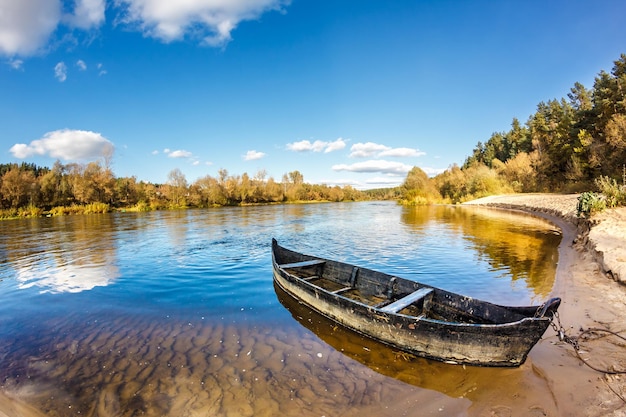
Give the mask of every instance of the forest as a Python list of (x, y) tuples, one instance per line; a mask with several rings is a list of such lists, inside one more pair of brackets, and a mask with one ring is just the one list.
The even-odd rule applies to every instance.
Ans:
[(603, 70), (595, 78), (593, 87), (588, 89), (580, 83), (575, 83), (566, 97), (538, 103), (536, 111), (523, 125), (517, 118), (513, 118), (510, 131), (493, 133), (485, 142), (479, 142), (462, 166), (455, 165), (433, 178), (429, 178), (422, 170), (416, 167), (408, 175), (402, 187), (401, 200), (406, 204), (418, 204), (434, 202), (447, 202), (456, 203), (495, 194), (519, 192), (560, 192), (564, 193), (611, 192), (619, 194), (615, 198), (622, 199), (621, 204), (626, 203), (626, 167), (626, 54), (622, 54), (609, 73)]
[[(626, 205), (626, 54), (622, 54), (609, 73), (603, 70), (595, 77), (593, 88), (589, 89), (580, 83), (575, 83), (566, 97), (538, 103), (536, 112), (523, 124), (517, 118), (513, 118), (510, 131), (493, 133), (486, 141), (478, 143), (462, 166), (454, 165), (435, 177), (429, 177), (420, 167), (414, 167), (408, 174), (402, 185), (396, 188), (360, 191), (348, 186), (344, 187), (307, 184), (299, 170), (284, 174), (279, 183), (262, 169), (251, 178), (247, 173), (231, 176), (225, 168), (220, 170), (217, 177), (205, 176), (190, 184), (179, 169), (172, 170), (165, 185), (139, 181), (134, 177), (116, 177), (106, 159), (83, 164), (57, 162), (50, 168), (27, 163), (15, 164), (0, 164), (0, 218), (103, 212), (119, 209), (137, 211), (180, 208), (323, 201), (341, 202), (374, 199), (392, 199), (408, 205), (442, 203), (457, 203), (494, 194), (521, 192), (544, 192), (583, 193), (589, 202), (616, 205)], [(601, 199), (595, 193), (605, 193)]]
[(169, 171), (165, 185), (139, 181), (134, 177), (116, 177), (109, 166), (101, 161), (95, 161), (85, 164), (63, 164), (58, 161), (50, 168), (43, 168), (29, 163), (0, 165), (0, 218), (39, 216), (43, 214), (55, 215), (108, 212), (117, 209), (129, 211), (145, 211), (167, 209), (264, 204), (315, 201), (353, 201), (367, 199), (367, 195), (349, 186), (344, 187), (306, 184), (300, 171), (294, 171), (284, 175), (281, 182), (277, 182), (261, 170), (252, 178), (247, 174), (232, 176), (224, 169), (219, 170), (217, 178), (207, 175), (190, 184), (179, 169)]

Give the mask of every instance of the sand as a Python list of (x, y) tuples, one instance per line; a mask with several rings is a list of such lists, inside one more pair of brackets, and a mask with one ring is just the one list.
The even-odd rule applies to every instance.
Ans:
[[(559, 262), (553, 295), (561, 297), (563, 301), (559, 311), (561, 321), (569, 337), (577, 337), (582, 329), (597, 328), (610, 330), (626, 336), (626, 270), (626, 208), (608, 210), (590, 219), (579, 219), (576, 214), (577, 195), (527, 194), (488, 197), (469, 203), (529, 211), (548, 217), (563, 230), (563, 238), (559, 252)], [(557, 408), (557, 414), (548, 413), (538, 415), (582, 416), (626, 416), (626, 374), (610, 375), (595, 371), (583, 364), (571, 346), (558, 340), (550, 329), (530, 354), (533, 370), (547, 380)], [(580, 339), (581, 355), (591, 365), (599, 369), (613, 371), (626, 370), (626, 343), (618, 338), (601, 332), (601, 337), (590, 340)], [(525, 415), (510, 410), (498, 415)], [(508, 407), (505, 401), (501, 407)]]
[[(61, 399), (73, 408), (54, 415), (120, 416), (133, 415), (132, 408), (144, 415), (158, 415), (157, 410), (168, 410), (167, 415), (219, 415), (238, 416), (277, 415), (320, 416), (496, 416), (626, 416), (626, 375), (608, 375), (583, 364), (572, 346), (559, 340), (555, 331), (550, 328), (520, 368), (500, 369), (453, 366), (416, 359), (409, 362), (398, 361), (397, 369), (392, 369), (397, 358), (384, 357), (377, 363), (390, 365), (389, 379), (354, 365), (350, 359), (312, 336), (296, 340), (273, 330), (267, 338), (263, 329), (240, 330), (235, 326), (191, 326), (176, 324), (155, 328), (143, 324), (111, 321), (79, 340), (64, 339), (60, 330), (54, 357), (29, 357), (27, 369), (34, 377), (44, 375), (53, 381), (56, 374), (75, 379), (78, 393), (86, 392), (85, 398), (93, 398), (90, 390), (95, 390), (96, 399), (80, 405), (74, 396)], [(626, 294), (623, 250), (626, 246), (626, 209), (610, 210), (590, 220), (576, 217), (577, 195), (526, 194), (491, 197), (471, 203), (533, 212), (545, 217), (557, 225), (563, 232), (555, 283), (551, 295), (561, 297), (560, 319), (567, 336), (577, 337), (582, 329), (597, 328), (608, 329), (626, 335)], [(50, 410), (50, 386), (21, 383), (0, 393), (0, 417), (38, 417), (45, 415), (37, 410)], [(593, 340), (581, 339), (580, 355), (595, 367), (608, 370), (626, 369), (625, 342), (615, 337), (597, 337)]]

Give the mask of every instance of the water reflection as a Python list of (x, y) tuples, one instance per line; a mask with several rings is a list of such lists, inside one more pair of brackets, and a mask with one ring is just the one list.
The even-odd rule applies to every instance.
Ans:
[(19, 289), (39, 288), (41, 293), (61, 293), (68, 292), (75, 293), (111, 284), (120, 274), (116, 261), (117, 255), (116, 245), (112, 239), (107, 236), (116, 228), (115, 217), (107, 215), (64, 217), (49, 219), (32, 219), (21, 224), (12, 222), (20, 227), (16, 230), (12, 230), (11, 238), (2, 240), (4, 260), (3, 268), (13, 268)]
[[(275, 284), (276, 295), (280, 302), (291, 314), (296, 321), (339, 352), (380, 374), (420, 388), (439, 392), (454, 398), (466, 398), (474, 403), (483, 401), (504, 385), (540, 392), (548, 392), (550, 388), (546, 380), (537, 375), (529, 375), (519, 369), (509, 368), (492, 368), (452, 365), (417, 357), (397, 351), (372, 339), (363, 336), (326, 318), (299, 302)], [(535, 394), (531, 392), (526, 393), (531, 396)]]
[(513, 285), (520, 279), (527, 288), (532, 288), (538, 299), (546, 298), (552, 290), (558, 257), (558, 247), (561, 237), (559, 229), (545, 219), (527, 214), (477, 206), (466, 207), (450, 206), (430, 206), (404, 209), (401, 219), (415, 233), (433, 236), (433, 229), (438, 229), (439, 236), (448, 233), (458, 234), (466, 243), (466, 253), (474, 254), (476, 263), (487, 263), (490, 270), (497, 273), (504, 278), (512, 280)]

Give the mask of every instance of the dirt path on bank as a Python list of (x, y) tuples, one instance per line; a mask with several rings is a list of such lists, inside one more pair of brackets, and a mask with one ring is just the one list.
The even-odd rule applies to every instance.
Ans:
[[(617, 281), (626, 278), (619, 274), (626, 260), (626, 209), (610, 210), (592, 219), (591, 223), (582, 221), (576, 217), (577, 195), (556, 195), (533, 194), (527, 195), (494, 196), (469, 203), (532, 212), (547, 218), (561, 228), (563, 237), (559, 252), (559, 260), (553, 295), (563, 298), (559, 311), (562, 324), (569, 336), (578, 337), (583, 329), (597, 328), (610, 330), (626, 337), (626, 286)], [(531, 415), (583, 416), (626, 416), (626, 374), (612, 375), (596, 371), (584, 365), (571, 345), (559, 341), (554, 330), (549, 329), (544, 337), (533, 350), (523, 368), (540, 376), (547, 381), (556, 409), (552, 412), (541, 406), (546, 398), (529, 398), (522, 407), (516, 399), (511, 405), (501, 399), (507, 398), (506, 392), (497, 393), (500, 399), (493, 398), (499, 405), (485, 403), (476, 410), (476, 415), (518, 416)], [(580, 338), (580, 356), (595, 368), (609, 371), (626, 370), (626, 342), (614, 336), (603, 332), (595, 334), (587, 334)]]

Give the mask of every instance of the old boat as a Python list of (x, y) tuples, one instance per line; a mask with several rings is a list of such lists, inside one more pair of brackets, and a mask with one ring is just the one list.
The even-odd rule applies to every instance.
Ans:
[(274, 282), (300, 302), (338, 323), (399, 350), (423, 357), (451, 363), (483, 366), (516, 367), (524, 363), (529, 352), (542, 336), (551, 322), (561, 302), (560, 298), (553, 298), (540, 305), (519, 307), (498, 305), (454, 293), (399, 277), (345, 263), (303, 254), (281, 246), (272, 238), (272, 258)]

